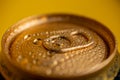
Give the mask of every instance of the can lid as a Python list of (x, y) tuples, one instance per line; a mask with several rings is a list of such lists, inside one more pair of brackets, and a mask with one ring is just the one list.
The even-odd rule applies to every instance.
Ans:
[[(19, 69), (23, 69), (27, 71), (35, 73), (41, 76), (50, 77), (70, 77), (79, 76), (83, 74), (85, 72), (93, 70), (100, 64), (106, 60), (109, 54), (110, 53), (108, 44), (105, 41), (104, 36), (95, 31), (98, 27), (100, 33), (102, 33), (97, 25), (98, 24), (89, 23), (86, 18), (81, 17), (81, 18), (76, 17), (68, 15), (52, 15), (48, 16), (44, 16), (40, 17), (40, 16), (35, 17), (31, 17), (27, 19), (20, 22), (10, 29), (9, 32), (10, 32), (7, 37), (5, 45), (9, 44), (8, 49), (9, 57), (14, 64), (19, 65)], [(96, 29), (94, 29), (90, 27), (94, 27)]]

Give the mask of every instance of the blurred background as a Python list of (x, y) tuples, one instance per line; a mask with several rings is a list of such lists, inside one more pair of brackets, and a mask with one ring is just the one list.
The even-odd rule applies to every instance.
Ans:
[(115, 35), (119, 45), (119, 52), (120, 50), (120, 33), (119, 35), (120, 29), (120, 0), (0, 0), (0, 41), (3, 34), (10, 26), (14, 24), (18, 21), (26, 17), (34, 15), (38, 15), (52, 13), (68, 13), (80, 15), (86, 16), (94, 19), (100, 22), (108, 27)]

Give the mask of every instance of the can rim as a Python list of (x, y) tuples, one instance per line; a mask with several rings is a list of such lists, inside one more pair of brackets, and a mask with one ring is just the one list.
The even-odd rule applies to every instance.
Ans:
[[(28, 73), (32, 71), (28, 71), (25, 69), (20, 68), (18, 64), (17, 66), (17, 64), (12, 62), (12, 60), (11, 60), (7, 49), (7, 52), (6, 49), (7, 48), (4, 43), (7, 41), (7, 38), (12, 29), (13, 29), (18, 25), (24, 23), (28, 21), (28, 22), (33, 19), (37, 19), (38, 17), (41, 18), (45, 18), (49, 16), (69, 16), (82, 18), (90, 22), (98, 23), (96, 24), (99, 25), (104, 29), (108, 31), (112, 37), (115, 44), (114, 49), (111, 55), (105, 60), (101, 63), (96, 66), (92, 69), (91, 69), (88, 71), (82, 73), (82, 74), (75, 76), (73, 77), (84, 77), (84, 76), (92, 74), (97, 72), (98, 71), (99, 71), (104, 68), (112, 61), (116, 54), (117, 50), (116, 38), (115, 38), (113, 33), (105, 26), (99, 22), (93, 19), (78, 15), (78, 16), (71, 14), (49, 14), (45, 15), (39, 15), (31, 16), (27, 18), (25, 18), (22, 20), (18, 22), (12, 26), (11, 27), (8, 31), (7, 30), (2, 39), (2, 52), (6, 52), (8, 53), (4, 53), (9, 62), (13, 65), (16, 69), (21, 70), (24, 72)], [(33, 76), (34, 75), (38, 75), (39, 77), (39, 74), (38, 74), (33, 71), (32, 74), (34, 72)], [(66, 79), (67, 77), (66, 75), (66, 77), (64, 76)], [(56, 75), (55, 77), (57, 77)]]

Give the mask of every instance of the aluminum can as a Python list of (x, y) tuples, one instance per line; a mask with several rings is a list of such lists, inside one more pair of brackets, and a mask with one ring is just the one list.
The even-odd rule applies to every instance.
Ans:
[(3, 36), (2, 41), (2, 50), (0, 54), (0, 70), (2, 74), (5, 78), (7, 80), (113, 80), (117, 74), (120, 67), (119, 56), (119, 54), (117, 48), (117, 44), (114, 36), (110, 30), (105, 26), (98, 22), (92, 19), (81, 16), (72, 15), (68, 14), (51, 14), (47, 15), (39, 16), (34, 16), (26, 18), (20, 21), (11, 27), (10, 28)]

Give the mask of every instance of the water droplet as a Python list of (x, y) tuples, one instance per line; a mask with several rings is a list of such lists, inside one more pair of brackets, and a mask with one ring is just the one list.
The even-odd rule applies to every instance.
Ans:
[(41, 56), (43, 54), (40, 53), (37, 55)]
[(65, 56), (66, 59), (69, 59), (69, 56)]
[(55, 61), (53, 62), (53, 66), (55, 66), (59, 63), (56, 61)]
[(22, 56), (20, 54), (17, 59), (18, 63), (19, 62), (22, 60)]
[(38, 39), (34, 39), (33, 44), (37, 45), (41, 45), (42, 42), (40, 38), (36, 38)]
[(45, 33), (48, 34), (48, 32)]
[(46, 72), (47, 75), (50, 75), (52, 72), (51, 68), (50, 70), (49, 68)]
[(38, 36), (41, 34), (37, 33), (35, 34)]
[(36, 34), (33, 34), (33, 36), (36, 36)]
[(50, 55), (50, 52), (48, 50), (47, 55)]
[(33, 64), (36, 64), (37, 63), (36, 60), (33, 60)]
[(56, 53), (49, 51), (48, 51), (46, 55), (50, 57), (54, 57), (52, 56)]
[(69, 55), (72, 57), (75, 55), (73, 54)]
[(54, 39), (52, 42), (51, 40), (51, 43), (55, 43)]
[(33, 43), (36, 44), (38, 41), (38, 39), (34, 39)]
[(29, 52), (30, 57), (32, 54), (32, 52)]
[(30, 39), (30, 35), (25, 35), (24, 38), (24, 40), (29, 40)]

